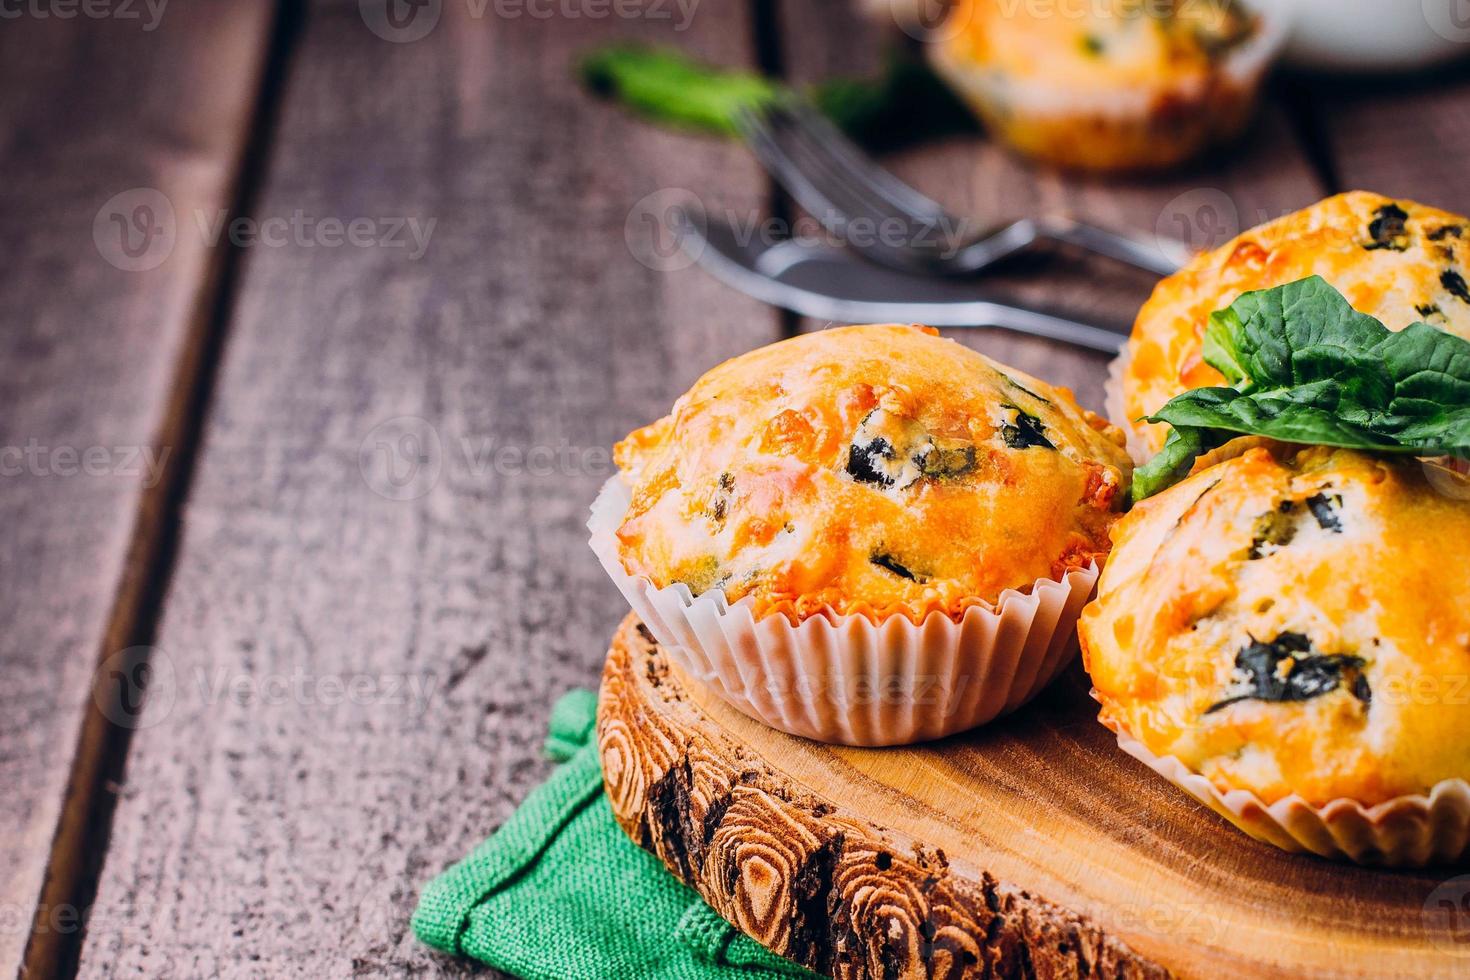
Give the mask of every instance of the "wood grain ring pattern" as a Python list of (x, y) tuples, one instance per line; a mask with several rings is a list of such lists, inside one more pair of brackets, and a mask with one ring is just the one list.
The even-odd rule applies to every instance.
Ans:
[(597, 732), (608, 794), (619, 823), (633, 840), (656, 855), (728, 920), (772, 950), (817, 971), (845, 980), (904, 978), (1075, 977), (1148, 978), (1169, 976), (1167, 969), (1141, 956), (1086, 918), (983, 873), (973, 879), (955, 873), (945, 854), (865, 821), (791, 785), (741, 746), (717, 732), (670, 724), (670, 712), (693, 720), (699, 711), (649, 633), (630, 616), (615, 636), (603, 679)]

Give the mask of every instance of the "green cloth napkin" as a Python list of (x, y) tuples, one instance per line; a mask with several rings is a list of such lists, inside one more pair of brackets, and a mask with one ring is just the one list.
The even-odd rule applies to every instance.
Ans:
[(562, 764), (545, 784), (536, 789), (500, 829), (464, 860), (426, 886), (411, 924), (422, 942), (455, 955), (466, 955), (528, 980), (601, 980), (613, 977), (692, 980), (810, 977), (814, 974), (773, 954), (731, 926), (649, 854), (630, 841), (617, 824), (604, 793), (593, 733), (597, 700), (591, 691), (572, 691), (554, 707), (545, 751)]

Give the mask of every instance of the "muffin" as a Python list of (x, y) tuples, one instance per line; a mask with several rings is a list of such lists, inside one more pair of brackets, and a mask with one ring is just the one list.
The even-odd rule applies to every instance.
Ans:
[(946, 735), (1015, 709), (1065, 665), (1074, 619), (1092, 586), (1132, 474), (1118, 430), (1077, 406), (1070, 393), (1003, 367), (927, 328), (888, 325), (841, 328), (802, 336), (746, 354), (712, 370), (675, 404), (671, 415), (629, 436), (614, 451), (621, 475), (608, 485), (593, 517), (594, 549), (662, 644), (732, 703), (778, 728), (826, 740), (860, 744), (890, 744)]
[(1470, 539), (1470, 496), (1440, 493), (1418, 461), (1381, 458), (1350, 450), (1257, 445), (1142, 503), (1115, 526), (1112, 558), (1079, 625), (1084, 658), (1102, 708), (1101, 718), (1140, 756), (1247, 831), (1285, 847), (1369, 862), (1416, 864), (1470, 857), (1470, 739), (1470, 565), (1446, 560), (1446, 543)]
[(1420, 320), (1470, 340), (1470, 219), (1409, 201), (1363, 192), (1341, 194), (1245, 233), (1215, 251), (1201, 254), (1180, 272), (1162, 281), (1139, 314), (1127, 349), (1115, 366), (1108, 413), (1130, 433), (1130, 447), (1140, 462), (1163, 447), (1169, 427), (1138, 422), (1186, 390), (1223, 384), (1225, 379), (1202, 359), (1202, 338), (1212, 312), (1228, 306), (1244, 292), (1283, 285), (1317, 274), (1328, 280), (1357, 309), (1380, 320), (1393, 331)]
[(1280, 34), (1236, 0), (1103, 0), (1082, 4), (1032, 4), (995, 0), (959, 0), (929, 49), (937, 69), (974, 109), (995, 136), (1023, 154), (1060, 166), (1099, 171), (1157, 170), (1180, 164), (1211, 145), (1235, 137), (1250, 119), (1263, 75)]

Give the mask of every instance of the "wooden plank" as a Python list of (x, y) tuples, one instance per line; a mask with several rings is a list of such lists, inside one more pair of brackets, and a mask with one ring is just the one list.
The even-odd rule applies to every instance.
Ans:
[(1470, 182), (1465, 179), (1464, 161), (1470, 154), (1470, 62), (1425, 78), (1321, 83), (1313, 89), (1341, 189), (1373, 190), (1388, 196), (1400, 196), (1463, 214), (1470, 214)]
[(1235, 831), (1119, 750), (1112, 735), (1092, 721), (1097, 711), (1082, 670), (1073, 670), (1014, 720), (926, 745), (876, 750), (824, 745), (768, 729), (691, 682), (632, 616), (615, 635), (602, 689), (598, 736), (611, 803), (625, 830), (746, 932), (779, 953), (845, 980), (922, 977), (1235, 978), (1451, 978), (1465, 975), (1454, 916), (1432, 915), (1446, 872), (1383, 872), (1278, 851)]
[[(1218, 246), (1241, 230), (1312, 203), (1325, 193), (1283, 111), (1271, 104), (1238, 150), (1216, 155), (1184, 172), (1155, 178), (1101, 179), (1037, 169), (982, 138), (952, 138), (903, 151), (884, 160), (894, 171), (957, 215), (974, 219), (977, 229), (1043, 213), (1063, 213), (1102, 225), (1182, 238), (1199, 248)], [(977, 280), (977, 289), (1064, 313), (1129, 326), (1155, 282), (1149, 275), (1108, 261), (1062, 255)], [(907, 39), (890, 25), (868, 20), (847, 0), (815, 0), (781, 5), (787, 76), (801, 83), (836, 74), (863, 74), (877, 71), (885, 44)], [(991, 356), (1051, 382), (1073, 388), (1083, 405), (1100, 411), (1107, 357), (1052, 343), (993, 331), (956, 331), (954, 335)]]
[(111, 743), (124, 736), (90, 697), (94, 671), (147, 630), (142, 610), (164, 531), (166, 496), (187, 448), (179, 412), (195, 382), (224, 249), (212, 249), (193, 229), (193, 215), (229, 207), (265, 58), (272, 3), (217, 0), (191, 5), (105, 5), (65, 17), (42, 5), (13, 10), (0, 33), (0, 247), (8, 267), (0, 286), (6, 340), (0, 356), (0, 522), (9, 537), (0, 564), (0, 620), (7, 626), (0, 656), (6, 675), (0, 708), (0, 976), (16, 975), (29, 942), (31, 964), (50, 964), (76, 940), (78, 913), (97, 859), (87, 840)]
[(716, 361), (778, 337), (777, 317), (692, 269), (660, 272), (641, 263), (647, 195), (682, 186), (725, 208), (762, 210), (768, 188), (746, 155), (725, 143), (659, 133), (580, 93), (571, 65), (587, 47), (622, 36), (683, 45), (710, 59), (750, 65), (752, 42), (744, 4), (703, 4), (684, 31), (677, 20), (474, 16), (475, 5), (450, 4), (422, 39), (394, 44), (365, 29), (355, 0), (313, 6), (296, 54), (257, 218), (363, 219), (374, 241), (402, 219), (405, 247), (291, 244), (251, 247), (155, 656), (160, 684), (135, 738), (80, 975), (319, 977), (461, 970), (416, 943), (407, 926), (419, 887), (493, 831), (549, 769), (540, 754), (550, 703), (569, 687), (596, 685), (607, 636), (627, 607), (586, 547), (586, 509), (611, 470), (606, 450), (615, 439), (664, 413), (679, 393)]

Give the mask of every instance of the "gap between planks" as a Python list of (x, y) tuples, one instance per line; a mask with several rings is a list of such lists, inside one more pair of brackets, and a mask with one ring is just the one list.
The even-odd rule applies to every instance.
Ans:
[(1284, 108), (1294, 136), (1322, 186), (1325, 195), (1334, 195), (1345, 190), (1337, 161), (1334, 157), (1329, 122), (1321, 109), (1321, 93), (1299, 77), (1279, 73), (1268, 89), (1268, 97), (1274, 96)]
[[(96, 656), (98, 668), (113, 651), (148, 648), (153, 642), (174, 566), (181, 517), (186, 504), (236, 293), (243, 256), (239, 245), (227, 244), (212, 256), (197, 287), (182, 349), (154, 447), (170, 449), (159, 480), (142, 491), (122, 573)], [(74, 751), (66, 791), (19, 976), (24, 980), (74, 977), (87, 930), (85, 911), (91, 908), (107, 852), (118, 787), (122, 781), (133, 730), (109, 719), (98, 704), (98, 676), (87, 704)], [(252, 215), (267, 166), (295, 39), (300, 34), (301, 8), (292, 0), (277, 0), (249, 127), (235, 170), (228, 214), (232, 217)], [(77, 930), (44, 927), (52, 909), (79, 909)], [(147, 681), (145, 660), (125, 662), (124, 672)]]

